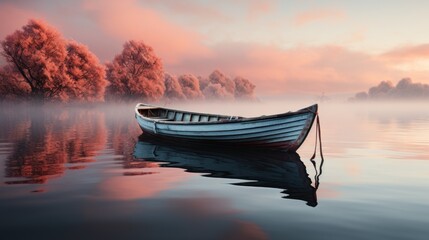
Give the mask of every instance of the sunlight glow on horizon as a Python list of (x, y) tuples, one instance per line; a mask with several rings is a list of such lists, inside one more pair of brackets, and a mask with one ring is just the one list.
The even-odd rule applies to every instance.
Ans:
[[(352, 3), (332, 0), (320, 2), (316, 1), (263, 1), (189, 0), (183, 1), (125, 0), (120, 3), (112, 0), (103, 1), (89, 0), (51, 2), (47, 0), (14, 2), (8, 0), (0, 2), (0, 8), (4, 13), (0, 18), (0, 35), (1, 39), (23, 26), (31, 18), (41, 18), (55, 27), (67, 37), (85, 44), (104, 62), (110, 61), (119, 53), (123, 43), (129, 40), (143, 40), (153, 47), (162, 59), (167, 72), (175, 74), (192, 73), (198, 75), (207, 75), (216, 68), (232, 76), (240, 75), (256, 82), (258, 94), (278, 94), (292, 92), (326, 93), (330, 94), (363, 91), (385, 79), (394, 82), (409, 76), (416, 82), (429, 83), (428, 54), (414, 56), (403, 51), (415, 51), (426, 45), (429, 33), (425, 24), (429, 2), (414, 4), (400, 0), (387, 3), (364, 1)], [(386, 55), (399, 50), (404, 54), (393, 61), (386, 59)]]

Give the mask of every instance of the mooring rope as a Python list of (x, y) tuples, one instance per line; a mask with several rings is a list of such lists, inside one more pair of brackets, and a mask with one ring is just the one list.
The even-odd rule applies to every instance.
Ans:
[[(324, 161), (323, 153), (322, 149), (321, 130), (319, 116), (317, 112), (316, 115), (316, 133), (315, 146), (313, 155), (310, 160), (312, 163), (315, 169), (316, 174), (315, 177), (315, 188), (318, 189), (319, 183), (319, 179), (322, 173), (322, 168)], [(314, 160), (316, 156), (318, 141), (319, 143), (319, 147), (321, 159), (321, 162), (319, 167), (319, 171), (317, 171), (316, 164), (316, 163)]]
[(320, 155), (323, 160), (322, 144), (321, 137), (321, 130), (319, 116), (317, 112), (316, 114), (316, 133), (315, 146), (313, 155), (310, 160), (314, 160), (316, 156), (317, 150), (318, 141), (320, 144), (320, 148), (319, 146), (320, 151)]

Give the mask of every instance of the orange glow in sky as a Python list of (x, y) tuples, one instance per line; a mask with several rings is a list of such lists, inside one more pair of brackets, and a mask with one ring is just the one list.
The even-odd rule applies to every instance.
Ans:
[(416, 82), (429, 83), (428, 58), (427, 12), (429, 1), (412, 4), (405, 1), (384, 2), (362, 1), (356, 2), (322, 1), (285, 1), (273, 0), (265, 1), (187, 0), (183, 1), (125, 0), (121, 1), (105, 0), (50, 1), (46, 0), (30, 1), (7, 1), (0, 2), (0, 40), (27, 23), (32, 18), (44, 20), (55, 27), (68, 39), (74, 39), (88, 46), (103, 62), (110, 61), (119, 53), (124, 42), (130, 40), (142, 40), (154, 47), (156, 53), (162, 58), (165, 71), (174, 74), (191, 73), (197, 75), (209, 75), (215, 68), (232, 76), (239, 75), (254, 81), (259, 95), (290, 93), (353, 93), (364, 90), (384, 80), (396, 82), (405, 77), (410, 77)]

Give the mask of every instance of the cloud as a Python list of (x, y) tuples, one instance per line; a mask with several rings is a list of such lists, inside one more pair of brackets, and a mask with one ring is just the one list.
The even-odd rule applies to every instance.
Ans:
[[(110, 60), (122, 49), (123, 40), (114, 38), (99, 27), (97, 23), (92, 20), (90, 14), (82, 9), (83, 0), (77, 0), (72, 4), (62, 1), (38, 0), (40, 1), (13, 1), (10, 0), (0, 3), (0, 10), (3, 14), (0, 14), (0, 40), (2, 40), (8, 35), (19, 29), (31, 19), (42, 19), (57, 29), (68, 39), (72, 39), (85, 44), (103, 61)], [(0, 58), (0, 65), (3, 59)]]
[(211, 21), (224, 22), (229, 22), (233, 19), (229, 16), (218, 8), (216, 8), (216, 4), (208, 5), (210, 4), (199, 2), (201, 1), (185, 0), (178, 1), (176, 0), (165, 0), (161, 1), (155, 0), (143, 0), (144, 3), (151, 6), (163, 8), (167, 8), (170, 13), (183, 16), (191, 19), (194, 21), (199, 21), (196, 23), (207, 23)]
[(30, 10), (23, 9), (14, 5), (10, 3), (6, 2), (7, 3), (0, 3), (0, 9), (2, 13), (0, 15), (0, 39), (3, 40), (7, 35), (11, 34), (22, 27), (24, 25), (28, 23), (29, 18), (41, 18), (41, 14), (34, 11)]
[[(231, 23), (235, 21), (239, 21), (238, 15), (242, 13), (247, 17), (243, 20), (253, 20), (262, 16), (273, 12), (277, 3), (277, 0), (236, 0), (232, 1), (228, 0), (212, 0), (202, 2), (198, 0), (184, 0), (180, 1), (174, 0), (166, 0), (162, 1), (152, 0), (140, 0), (149, 6), (152, 6), (158, 9), (167, 9), (170, 14), (180, 15), (186, 19), (191, 20), (190, 23), (195, 24), (220, 23)], [(238, 9), (232, 12), (231, 9)]]
[[(178, 14), (171, 12), (151, 8), (150, 0), (143, 2), (136, 0), (125, 0), (120, 2), (112, 0), (102, 1), (102, 6), (98, 0), (77, 0), (72, 4), (62, 1), (53, 2), (48, 0), (41, 0), (36, 2), (16, 1), (9, 1), (0, 3), (0, 8), (2, 12), (0, 16), (0, 35), (1, 39), (23, 26), (32, 18), (43, 19), (56, 28), (67, 38), (86, 44), (102, 61), (109, 61), (113, 59), (114, 55), (119, 53), (124, 42), (131, 40), (143, 40), (154, 48), (155, 52), (163, 59), (165, 64), (180, 62), (182, 58), (207, 56), (211, 54), (211, 49), (204, 45), (205, 37), (189, 26), (181, 25), (168, 16)], [(189, 16), (198, 16), (216, 19), (225, 18), (221, 16), (222, 12), (210, 8), (201, 4), (193, 3), (189, 5), (175, 1), (169, 1), (162, 6), (170, 5), (173, 11), (182, 11), (182, 14)]]
[(395, 48), (380, 55), (380, 59), (384, 61), (388, 65), (405, 72), (411, 72), (415, 78), (424, 79), (428, 78), (429, 60), (429, 44), (420, 44), (418, 45), (411, 45)]
[(314, 9), (316, 10), (311, 10), (299, 13), (300, 14), (295, 15), (294, 19), (293, 20), (294, 25), (299, 26), (303, 26), (314, 22), (323, 21), (334, 21), (343, 20), (346, 16), (346, 15), (343, 11), (336, 9)]
[(157, 12), (148, 8), (143, 7), (135, 0), (124, 0), (120, 2), (112, 0), (103, 1), (103, 7), (100, 7), (99, 2), (92, 0), (85, 0), (83, 3), (83, 10), (89, 13), (93, 21), (96, 21), (98, 25), (112, 37), (125, 41), (130, 40), (143, 40), (154, 48), (155, 52), (161, 56), (167, 64), (177, 62), (184, 56), (191, 57), (200, 57), (209, 54), (211, 51), (202, 44), (203, 40), (203, 36), (170, 21)]
[(275, 1), (270, 1), (252, 0), (245, 0), (247, 1), (242, 1), (243, 3), (248, 4), (248, 12), (247, 14), (249, 19), (254, 19), (263, 16), (263, 15), (271, 13), (275, 7), (276, 3)]
[(423, 44), (419, 45), (416, 45), (397, 48), (391, 50), (381, 55), (383, 57), (390, 60), (399, 61), (405, 61), (421, 59), (429, 59), (429, 44)]

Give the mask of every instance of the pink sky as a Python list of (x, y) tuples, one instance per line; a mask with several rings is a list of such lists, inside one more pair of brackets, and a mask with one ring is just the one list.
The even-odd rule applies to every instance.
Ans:
[(165, 71), (174, 74), (192, 73), (207, 76), (216, 68), (231, 76), (241, 75), (255, 83), (257, 95), (280, 95), (290, 93), (325, 94), (350, 93), (365, 90), (384, 80), (396, 82), (405, 77), (410, 77), (416, 82), (429, 83), (429, 56), (428, 45), (429, 33), (425, 23), (427, 14), (421, 9), (428, 9), (429, 3), (422, 3), (427, 7), (398, 1), (385, 6), (367, 0), (356, 3), (339, 3), (335, 1), (304, 1), (220, 0), (185, 0), (181, 1), (129, 0), (116, 1), (112, 0), (99, 1), (95, 0), (59, 1), (38, 0), (34, 1), (18, 1), (6, 0), (0, 2), (0, 40), (28, 22), (30, 18), (42, 19), (55, 27), (67, 38), (83, 43), (104, 62), (110, 61), (121, 51), (123, 43), (128, 40), (142, 40), (153, 47), (155, 51), (163, 60)]

